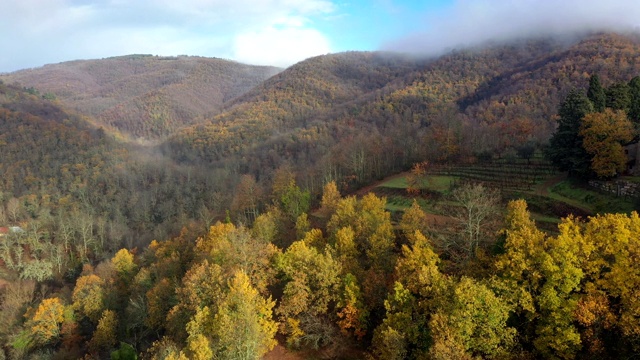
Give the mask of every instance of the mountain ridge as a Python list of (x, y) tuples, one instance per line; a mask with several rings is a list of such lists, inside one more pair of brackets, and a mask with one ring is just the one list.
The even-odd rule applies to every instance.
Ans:
[[(349, 158), (357, 139), (361, 138), (361, 152), (370, 155), (378, 151), (366, 146), (377, 141), (384, 143), (383, 152), (395, 154), (402, 159), (397, 165), (388, 159), (390, 169), (365, 175), (361, 168), (357, 183), (363, 184), (388, 172), (404, 169), (415, 161), (469, 161), (479, 154), (489, 152), (499, 156), (527, 143), (542, 148), (555, 128), (555, 114), (560, 100), (573, 88), (585, 88), (591, 74), (599, 74), (605, 86), (615, 82), (625, 81), (640, 73), (640, 42), (638, 37), (611, 33), (600, 33), (587, 36), (573, 43), (551, 39), (526, 39), (521, 42), (456, 51), (435, 59), (408, 59), (396, 56), (398, 68), (374, 63), (375, 55), (363, 53), (345, 53), (312, 58), (295, 65), (263, 83), (236, 100), (223, 112), (195, 126), (183, 128), (168, 138), (163, 147), (165, 154), (179, 161), (215, 163), (236, 155), (244, 159), (262, 158), (276, 168), (283, 163), (292, 163), (308, 172), (307, 162), (333, 169), (342, 169), (339, 176), (350, 176), (354, 170)], [(328, 81), (337, 68), (332, 60), (353, 57), (346, 68), (357, 73), (360, 64), (366, 63), (371, 74), (380, 69), (377, 78), (383, 85), (363, 91), (349, 93), (348, 79), (340, 78), (340, 82)], [(264, 170), (258, 163), (247, 160), (246, 168), (258, 175)], [(396, 71), (404, 62), (411, 63), (402, 71)]]

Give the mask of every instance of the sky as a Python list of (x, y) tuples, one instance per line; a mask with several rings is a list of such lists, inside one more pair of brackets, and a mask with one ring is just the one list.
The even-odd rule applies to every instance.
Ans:
[(618, 30), (637, 29), (640, 24), (640, 0), (332, 0), (0, 0), (0, 73), (78, 59), (93, 59), (131, 54), (174, 55), (192, 55), (223, 58), (250, 64), (286, 67), (312, 56), (351, 50), (384, 50), (434, 55), (460, 47), (478, 44), (490, 40), (501, 40), (531, 35), (543, 35), (591, 30)]

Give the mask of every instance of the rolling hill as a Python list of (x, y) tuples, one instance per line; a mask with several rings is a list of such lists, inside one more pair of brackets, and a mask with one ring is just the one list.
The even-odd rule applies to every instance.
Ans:
[(318, 192), (325, 182), (336, 179), (345, 189), (361, 186), (371, 181), (408, 168), (415, 162), (472, 162), (479, 156), (504, 156), (525, 144), (542, 147), (555, 129), (555, 115), (558, 104), (571, 88), (586, 88), (590, 75), (599, 74), (604, 86), (640, 75), (640, 42), (637, 35), (601, 33), (587, 36), (570, 43), (555, 39), (526, 39), (516, 42), (454, 51), (438, 58), (422, 59), (399, 54), (370, 52), (350, 52), (314, 57), (294, 65), (283, 71), (274, 68), (249, 66), (221, 60), (192, 57), (163, 58), (136, 55), (92, 61), (76, 61), (8, 74), (2, 77), (7, 84), (17, 81), (39, 90), (44, 97), (56, 96), (62, 105), (77, 110), (108, 133), (117, 130), (129, 137), (162, 140), (156, 149), (181, 166), (220, 169), (221, 184), (231, 183), (242, 174), (251, 174), (265, 186), (270, 182), (275, 170), (283, 166), (292, 167), (304, 187)]
[(252, 66), (221, 59), (183, 56), (175, 57), (160, 57), (148, 55), (131, 55), (97, 60), (87, 60), (66, 62), (2, 75), (0, 79), (9, 84), (16, 82), (26, 87), (35, 89), (51, 98), (55, 97), (68, 107), (95, 118), (107, 128), (112, 128), (132, 137), (151, 140), (165, 137), (180, 127), (198, 122), (204, 114), (216, 114), (225, 102), (243, 94), (282, 69), (272, 67)]
[(394, 54), (352, 52), (311, 58), (291, 67), (226, 105), (225, 111), (200, 124), (179, 130), (163, 144), (164, 153), (179, 161), (213, 163), (242, 158), (240, 168), (259, 177), (285, 163), (293, 164), (307, 175), (312, 188), (316, 180), (345, 179), (361, 184), (407, 167), (415, 161), (470, 161), (479, 154), (490, 153), (499, 156), (524, 144), (544, 145), (555, 128), (554, 117), (559, 103), (571, 88), (586, 88), (591, 74), (599, 74), (605, 86), (640, 74), (640, 43), (637, 35), (593, 34), (571, 43), (554, 39), (536, 39), (456, 51), (436, 59), (414, 59)]

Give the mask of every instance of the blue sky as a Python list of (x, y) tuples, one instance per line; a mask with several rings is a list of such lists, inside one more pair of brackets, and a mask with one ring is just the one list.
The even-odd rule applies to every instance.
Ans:
[(0, 73), (76, 59), (91, 59), (130, 54), (177, 55), (195, 55), (224, 58), (252, 64), (285, 67), (312, 56), (350, 50), (388, 50), (433, 55), (455, 47), (466, 46), (493, 39), (498, 40), (537, 34), (561, 33), (590, 29), (624, 29), (637, 26), (640, 16), (640, 1), (632, 0), (375, 0), (80, 0), (0, 0)]

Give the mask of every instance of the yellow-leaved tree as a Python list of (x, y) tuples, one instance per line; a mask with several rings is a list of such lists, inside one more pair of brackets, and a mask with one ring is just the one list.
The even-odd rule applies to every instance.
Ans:
[(207, 306), (201, 308), (187, 325), (188, 337), (188, 348), (185, 352), (189, 354), (191, 359), (210, 359), (214, 358), (227, 359), (259, 359), (276, 345), (275, 334), (277, 330), (277, 324), (272, 317), (272, 309), (275, 304), (273, 300), (262, 297), (252, 285), (247, 275), (243, 271), (238, 271), (230, 282), (227, 294), (214, 312)]
[(61, 300), (58, 297), (45, 299), (39, 305), (32, 318), (28, 320), (26, 326), (31, 338), (32, 345), (37, 346), (45, 345), (59, 338), (60, 334), (60, 327), (64, 320), (65, 307)]
[(283, 323), (283, 332), (288, 336), (287, 341), (292, 346), (306, 345), (315, 348), (330, 344), (334, 339), (330, 331), (325, 331), (332, 328), (335, 319), (328, 317), (333, 310), (330, 306), (339, 300), (341, 265), (334, 257), (330, 251), (320, 252), (315, 247), (307, 245), (306, 241), (296, 241), (288, 248), (286, 252), (277, 258), (277, 267), (280, 271), (285, 282), (283, 293), (277, 312)]
[(105, 310), (102, 314), (95, 331), (89, 343), (89, 349), (95, 353), (99, 353), (100, 351), (109, 350), (115, 346), (117, 342), (117, 333), (118, 323), (117, 314), (111, 310)]
[(105, 295), (104, 280), (93, 274), (92, 274), (79, 277), (74, 288), (72, 296), (74, 310), (87, 317), (94, 322), (98, 321), (105, 307), (104, 301)]
[(436, 300), (443, 292), (447, 285), (447, 278), (438, 270), (439, 257), (433, 250), (429, 241), (423, 234), (416, 230), (410, 237), (410, 245), (402, 245), (402, 254), (397, 263), (395, 270), (397, 280), (384, 303), (386, 314), (382, 324), (377, 327), (374, 333), (373, 346), (373, 354), (379, 359), (402, 359), (408, 357), (419, 358), (426, 355), (431, 342), (428, 327), (430, 316), (437, 308)]
[[(584, 225), (583, 236), (594, 250), (583, 266), (586, 280), (584, 284), (586, 295), (580, 299), (576, 313), (577, 320), (584, 328), (583, 337), (585, 344), (595, 358), (602, 352), (624, 357), (631, 353), (636, 353), (640, 347), (637, 342), (640, 337), (640, 323), (638, 319), (640, 312), (640, 263), (638, 259), (640, 255), (640, 218), (637, 212), (629, 214), (606, 214), (593, 217)], [(611, 339), (621, 339), (627, 344), (634, 344), (631, 349), (625, 349), (617, 342)]]
[(506, 286), (512, 293), (513, 302), (517, 303), (516, 312), (520, 317), (521, 333), (531, 337), (536, 350), (542, 357), (573, 358), (581, 348), (581, 340), (574, 318), (581, 282), (584, 277), (583, 260), (590, 256), (591, 248), (582, 235), (579, 222), (571, 217), (563, 220), (559, 227), (559, 234), (555, 237), (549, 237), (537, 229), (528, 212), (526, 202), (522, 200), (510, 201), (503, 231), (505, 236), (504, 253), (497, 258), (496, 265), (499, 276)]
[(231, 277), (238, 271), (242, 271), (248, 275), (253, 285), (262, 294), (266, 294), (268, 286), (274, 282), (275, 271), (271, 263), (279, 252), (274, 245), (262, 238), (255, 238), (248, 229), (242, 226), (237, 227), (232, 224), (218, 222), (211, 227), (207, 235), (198, 239), (196, 243), (196, 249), (201, 257), (208, 260), (212, 264), (218, 264), (226, 276)]
[(591, 169), (595, 172), (597, 176), (603, 178), (612, 177), (623, 172), (626, 168), (627, 161), (622, 144), (632, 140), (635, 133), (633, 125), (628, 119), (624, 110), (613, 110), (608, 108), (603, 112), (586, 114), (581, 123), (579, 134), (583, 137), (583, 146), (586, 151), (593, 156), (591, 163)]

